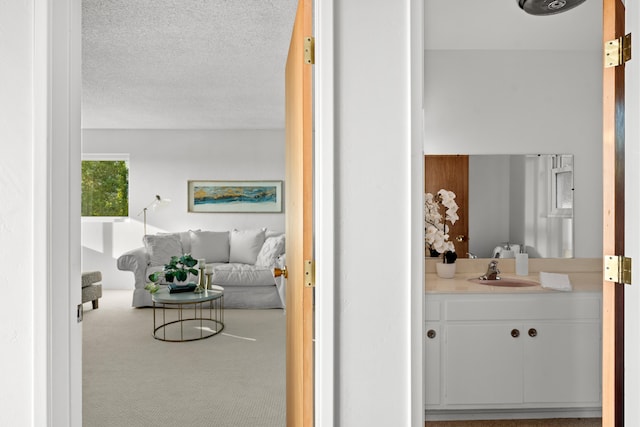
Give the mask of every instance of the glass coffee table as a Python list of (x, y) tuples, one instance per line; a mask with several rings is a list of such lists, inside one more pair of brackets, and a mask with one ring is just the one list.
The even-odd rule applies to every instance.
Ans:
[[(224, 293), (222, 288), (214, 290), (210, 289), (199, 293), (190, 292), (170, 293), (168, 288), (162, 288), (151, 295), (153, 304), (153, 337), (161, 341), (178, 342), (201, 340), (219, 334), (224, 328)], [(157, 319), (156, 309), (162, 311), (161, 319)]]

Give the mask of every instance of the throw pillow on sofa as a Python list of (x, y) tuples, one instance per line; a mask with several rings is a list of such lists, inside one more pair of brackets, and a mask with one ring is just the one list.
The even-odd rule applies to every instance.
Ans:
[(229, 262), (229, 233), (225, 231), (224, 232), (204, 231), (190, 231), (191, 245), (191, 254), (194, 259), (205, 259), (207, 263), (225, 263)]
[(283, 234), (271, 237), (267, 237), (256, 259), (255, 265), (269, 268), (275, 265), (278, 257), (284, 253), (285, 249), (285, 235)]
[(237, 230), (233, 229), (230, 234), (230, 249), (229, 262), (234, 263), (255, 264), (256, 262), (257, 256), (263, 245), (265, 240), (265, 229), (253, 230)]
[(183, 249), (178, 235), (172, 234), (168, 234), (164, 235), (145, 235), (143, 238), (143, 242), (149, 257), (151, 266), (160, 266), (169, 263), (172, 256), (181, 256), (183, 253)]
[(180, 240), (182, 247), (182, 255), (191, 252), (191, 240), (189, 232), (192, 231), (200, 231), (199, 229), (197, 230), (193, 230), (185, 231), (170, 233), (165, 233), (161, 232), (156, 235), (168, 235), (172, 234), (178, 236)]

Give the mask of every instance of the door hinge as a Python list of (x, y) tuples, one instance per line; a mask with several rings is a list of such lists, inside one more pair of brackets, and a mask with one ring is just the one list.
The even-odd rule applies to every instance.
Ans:
[(604, 48), (604, 67), (607, 68), (619, 66), (625, 63), (631, 59), (631, 33), (617, 39), (606, 41)]
[(631, 284), (632, 268), (632, 259), (622, 256), (604, 256), (604, 280), (617, 283)]
[(305, 37), (304, 42), (304, 60), (305, 64), (311, 65), (315, 64), (315, 40), (313, 36), (308, 36), (310, 37)]
[(83, 304), (78, 304), (77, 307), (76, 317), (78, 323), (82, 322), (83, 318)]
[(315, 287), (315, 260), (305, 260), (304, 265), (304, 287)]

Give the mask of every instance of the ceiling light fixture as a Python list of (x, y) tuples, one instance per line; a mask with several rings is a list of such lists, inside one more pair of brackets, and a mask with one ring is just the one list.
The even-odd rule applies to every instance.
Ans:
[(583, 3), (586, 0), (517, 0), (520, 8), (532, 15), (542, 16), (555, 14), (567, 11)]

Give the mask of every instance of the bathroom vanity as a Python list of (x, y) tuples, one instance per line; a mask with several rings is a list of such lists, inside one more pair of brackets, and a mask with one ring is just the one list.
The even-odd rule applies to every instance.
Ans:
[(440, 279), (432, 272), (431, 261), (427, 259), (425, 286), (425, 382), (425, 407), (427, 420), (591, 416), (601, 416), (601, 294), (602, 280), (600, 260), (531, 260), (529, 276), (514, 276), (512, 260), (500, 260), (501, 276), (538, 281), (540, 271), (563, 272), (569, 275), (574, 290), (567, 292), (545, 289), (540, 286), (526, 287), (508, 287), (476, 284), (467, 280), (482, 274), (488, 260), (458, 260), (458, 271), (454, 279)]

